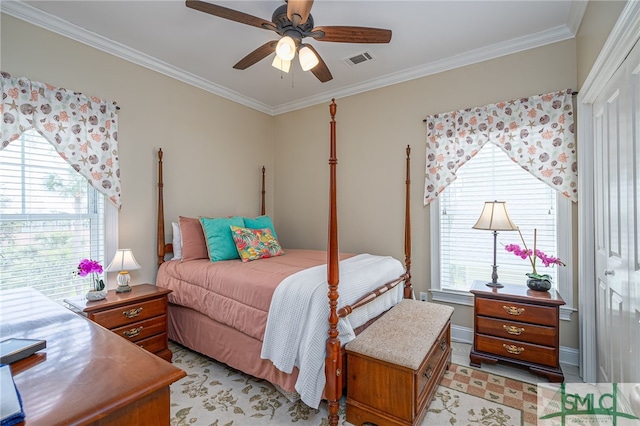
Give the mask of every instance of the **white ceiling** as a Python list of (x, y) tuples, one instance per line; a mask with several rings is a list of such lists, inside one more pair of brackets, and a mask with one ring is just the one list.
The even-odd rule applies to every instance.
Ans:
[[(295, 59), (290, 74), (283, 74), (271, 66), (272, 55), (245, 70), (234, 70), (233, 65), (260, 45), (279, 37), (274, 32), (230, 21), (188, 8), (184, 1), (170, 0), (142, 1), (16, 1), (2, 0), (0, 8), (3, 12), (256, 109), (274, 115), (341, 97), (416, 78), (574, 37), (586, 8), (587, 0), (519, 0), (457, 1), (315, 0), (311, 12), (316, 26), (346, 25), (391, 29), (393, 34), (390, 44), (360, 44), (320, 42), (308, 37), (304, 40), (315, 47), (331, 71), (334, 80), (322, 84), (309, 72), (303, 72)], [(282, 4), (282, 0), (209, 1), (270, 21), (273, 11)], [(342, 60), (366, 51), (376, 59), (350, 67)]]

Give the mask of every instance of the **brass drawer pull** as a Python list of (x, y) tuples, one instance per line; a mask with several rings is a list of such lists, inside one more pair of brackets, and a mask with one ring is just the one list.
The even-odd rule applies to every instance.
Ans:
[(503, 325), (504, 330), (509, 334), (514, 335), (518, 335), (523, 334), (521, 333), (525, 331), (525, 328), (508, 325)]
[(135, 337), (136, 336), (140, 334), (143, 329), (143, 326), (139, 326), (141, 327), (134, 328), (130, 330), (126, 331), (123, 332), (123, 335), (129, 338)]
[(506, 350), (509, 353), (518, 355), (524, 351), (524, 349), (523, 347), (519, 347), (515, 345), (511, 345), (503, 344), (503, 346)]
[(140, 307), (139, 308), (128, 310), (130, 311), (125, 311), (124, 310), (123, 315), (130, 319), (139, 316), (143, 309), (144, 308)]
[(448, 345), (447, 346), (447, 342), (444, 338), (440, 343), (440, 349), (444, 352), (446, 352)]
[(517, 316), (522, 314), (525, 310), (525, 308), (520, 308), (512, 306), (503, 306), (503, 307), (508, 314)]
[(433, 371), (432, 366), (429, 364), (425, 370), (423, 374), (423, 376), (427, 378), (428, 380), (432, 377)]

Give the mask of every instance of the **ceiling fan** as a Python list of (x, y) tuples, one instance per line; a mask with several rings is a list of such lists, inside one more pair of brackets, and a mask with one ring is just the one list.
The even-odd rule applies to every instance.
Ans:
[(304, 72), (309, 70), (323, 83), (329, 81), (333, 78), (327, 66), (313, 46), (302, 42), (305, 37), (310, 37), (318, 41), (329, 42), (354, 43), (389, 43), (392, 35), (391, 30), (375, 28), (346, 26), (322, 26), (314, 27), (313, 17), (310, 13), (314, 0), (289, 0), (274, 11), (270, 22), (265, 20), (236, 10), (198, 0), (186, 0), (186, 6), (193, 9), (236, 22), (276, 32), (282, 38), (267, 42), (250, 53), (232, 67), (243, 71), (276, 51), (276, 55), (272, 65), (285, 72), (289, 71), (291, 61), (298, 51), (300, 63)]

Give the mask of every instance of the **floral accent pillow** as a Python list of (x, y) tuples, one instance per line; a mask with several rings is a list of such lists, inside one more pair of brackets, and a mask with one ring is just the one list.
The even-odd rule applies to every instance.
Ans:
[(230, 226), (231, 233), (242, 262), (247, 262), (253, 260), (278, 256), (285, 254), (281, 247), (269, 228), (259, 229), (252, 229), (235, 226)]

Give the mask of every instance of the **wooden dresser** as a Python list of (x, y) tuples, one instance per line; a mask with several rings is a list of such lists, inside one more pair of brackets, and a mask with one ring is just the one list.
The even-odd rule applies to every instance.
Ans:
[(88, 319), (97, 323), (128, 340), (166, 360), (171, 362), (172, 354), (168, 348), (167, 295), (172, 291), (149, 284), (131, 285), (132, 291), (124, 293), (116, 293), (115, 290), (110, 290), (106, 298), (98, 301), (88, 301), (83, 297), (73, 298), (63, 300), (73, 310), (86, 315)]
[(38, 339), (46, 340), (46, 348), (29, 357), (10, 364), (15, 383), (21, 395), (26, 416), (25, 425), (126, 425), (149, 426), (170, 425), (170, 384), (185, 376), (185, 372), (160, 358), (118, 337), (110, 331), (72, 312), (34, 290), (28, 288), (0, 291), (0, 310), (2, 317), (0, 332), (2, 339), (11, 338)]
[(546, 376), (552, 382), (563, 382), (564, 378), (559, 361), (559, 307), (565, 303), (559, 294), (553, 289), (547, 292), (532, 291), (525, 285), (506, 285), (502, 288), (493, 288), (486, 286), (484, 281), (475, 281), (470, 292), (474, 294), (474, 341), (470, 356), (470, 366), (480, 367), (482, 362), (496, 363), (498, 361), (507, 361), (527, 367), (533, 372)]

